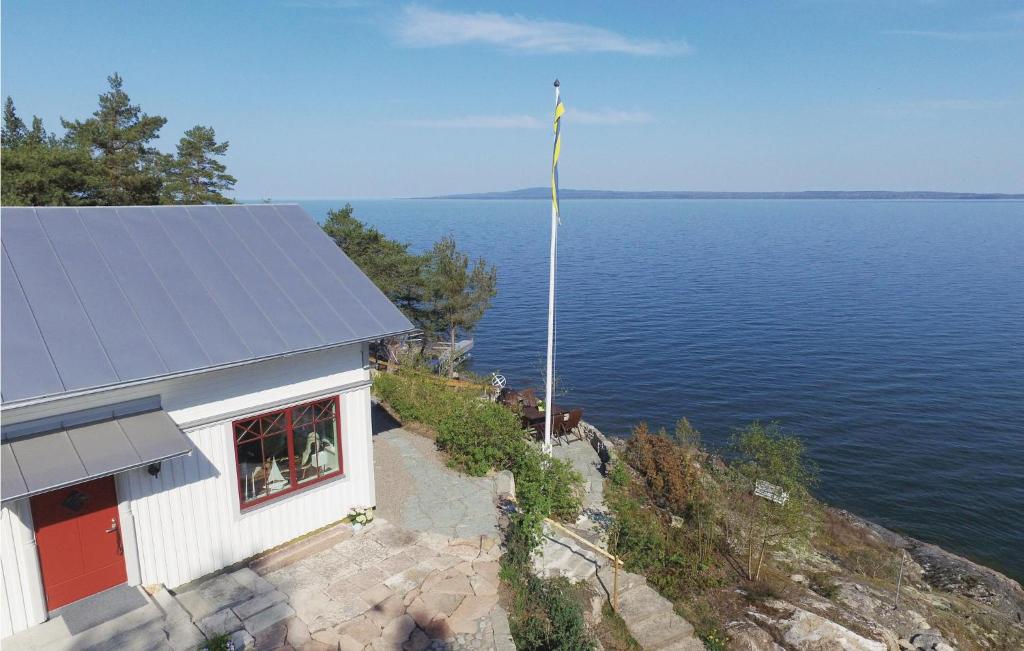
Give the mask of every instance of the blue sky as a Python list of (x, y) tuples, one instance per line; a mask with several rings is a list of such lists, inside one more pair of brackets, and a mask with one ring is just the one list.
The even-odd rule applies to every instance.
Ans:
[(129, 93), (146, 111), (170, 118), (158, 146), (169, 151), (183, 131), (196, 123), (210, 125), (232, 145), (227, 160), (241, 198), (388, 197), (509, 189), (545, 184), (548, 172), (553, 79), (559, 76), (568, 113), (564, 123), (561, 185), (574, 188), (731, 190), (896, 189), (1024, 192), (1024, 1), (875, 0), (649, 3), (574, 2), (462, 3), (378, 3), (355, 0), (286, 0), (262, 2), (51, 2), (43, 0), (4, 0), (2, 7), (2, 89), (25, 115), (36, 113), (59, 132), (59, 116), (81, 118), (93, 111), (108, 74), (120, 71)]

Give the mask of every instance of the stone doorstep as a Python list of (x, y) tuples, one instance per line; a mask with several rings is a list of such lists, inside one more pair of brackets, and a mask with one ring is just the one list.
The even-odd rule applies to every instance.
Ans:
[(381, 635), (381, 639), (388, 643), (401, 646), (407, 640), (416, 629), (416, 624), (412, 617), (403, 614), (389, 622), (383, 629)]
[(161, 584), (158, 589), (151, 595), (152, 599), (164, 614), (165, 618), (168, 622), (176, 622), (183, 621), (191, 624), (193, 618), (189, 613), (178, 601), (173, 594)]
[(198, 621), (226, 608), (231, 607), (252, 598), (253, 593), (233, 579), (229, 574), (219, 574), (210, 578), (204, 579), (188, 584), (188, 589), (175, 593), (178, 603), (186, 609), (194, 620)]
[(352, 526), (346, 523), (339, 523), (323, 531), (284, 545), (263, 555), (249, 563), (249, 568), (261, 576), (291, 564), (318, 552), (324, 551), (352, 537), (354, 533)]
[(241, 585), (249, 590), (256, 595), (273, 590), (274, 586), (268, 581), (249, 568), (245, 567), (230, 573), (229, 576)]
[(152, 596), (157, 606), (163, 611), (165, 620), (163, 628), (166, 633), (169, 646), (176, 651), (183, 651), (195, 649), (205, 641), (205, 637), (198, 627), (194, 624), (190, 615), (168, 590), (161, 586)]
[[(159, 621), (153, 621), (135, 628), (109, 627), (110, 622), (106, 622), (75, 637), (69, 645), (63, 648), (69, 651), (81, 649), (89, 649), (89, 651), (150, 651), (154, 649), (174, 648), (167, 643), (166, 634)], [(62, 647), (44, 647), (48, 649), (59, 649)], [(96, 640), (103, 640), (97, 644), (92, 642)], [(5, 651), (9, 648), (4, 644)]]
[(249, 618), (243, 621), (244, 628), (255, 636), (264, 630), (290, 617), (295, 616), (295, 610), (285, 602), (279, 602), (268, 608), (261, 611)]
[(273, 590), (255, 596), (251, 599), (233, 607), (235, 614), (241, 619), (247, 619), (255, 615), (260, 612), (269, 608), (277, 603), (287, 600), (287, 596), (283, 593), (277, 590)]
[(230, 608), (225, 608), (197, 620), (196, 624), (207, 638), (222, 634), (229, 634), (242, 628), (242, 622)]

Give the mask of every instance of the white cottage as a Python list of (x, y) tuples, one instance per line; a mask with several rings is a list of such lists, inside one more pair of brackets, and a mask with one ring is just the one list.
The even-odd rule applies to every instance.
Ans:
[(375, 505), (367, 345), (370, 341), (411, 331), (411, 324), (300, 208), (293, 204), (218, 207), (2, 208), (2, 466), (0, 638), (44, 621), (54, 609), (123, 583), (180, 585), (345, 517), (352, 508)]

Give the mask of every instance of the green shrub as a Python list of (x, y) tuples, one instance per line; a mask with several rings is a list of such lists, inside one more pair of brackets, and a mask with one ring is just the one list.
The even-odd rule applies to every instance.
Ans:
[(727, 648), (728, 636), (717, 629), (714, 629), (700, 636), (705, 646), (708, 651), (725, 651)]
[(619, 462), (618, 457), (614, 457), (608, 476), (609, 480), (614, 487), (622, 489), (628, 486), (631, 480), (630, 474), (625, 463)]
[(374, 380), (374, 391), (378, 398), (387, 402), (403, 420), (413, 420), (429, 425), (437, 431), (437, 446), (447, 454), (451, 466), (467, 474), (482, 476), (492, 469), (510, 469), (515, 477), (518, 504), (524, 515), (525, 529), (536, 539), (544, 518), (552, 516), (565, 521), (574, 521), (580, 510), (582, 502), (582, 478), (569, 463), (547, 457), (530, 441), (529, 434), (522, 429), (518, 415), (501, 405), (480, 399), (478, 394), (453, 388), (437, 377), (416, 370), (389, 374), (378, 374)]
[(512, 518), (506, 537), (506, 552), (502, 558), (501, 578), (512, 591), (512, 605), (510, 615), (510, 628), (517, 648), (522, 650), (543, 651), (586, 651), (595, 648), (594, 640), (584, 620), (582, 604), (572, 583), (562, 577), (546, 579), (539, 578), (530, 571), (530, 551), (533, 545), (533, 535), (520, 513)]
[(836, 599), (839, 595), (840, 589), (834, 579), (828, 574), (823, 572), (815, 573), (810, 576), (810, 586), (813, 591), (826, 598), (832, 600)]
[(611, 542), (612, 551), (625, 561), (627, 569), (641, 573), (657, 568), (663, 568), (665, 563), (667, 542), (661, 521), (653, 510), (643, 508), (639, 501), (627, 495), (615, 495), (608, 501), (615, 516), (615, 527)]
[(213, 637), (209, 638), (205, 644), (198, 647), (200, 650), (211, 651), (228, 651), (230, 639), (230, 634), (226, 633), (222, 633)]

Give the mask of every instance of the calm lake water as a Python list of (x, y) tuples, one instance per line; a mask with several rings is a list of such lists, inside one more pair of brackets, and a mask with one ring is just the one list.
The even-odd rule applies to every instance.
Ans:
[[(686, 415), (712, 446), (724, 446), (733, 429), (753, 420), (776, 420), (804, 440), (821, 473), (820, 497), (892, 528), (935, 543), (1024, 579), (1024, 276), (1024, 202), (972, 202), (579, 200), (564, 202), (559, 244), (557, 370), (569, 394), (560, 401), (585, 406), (585, 417), (609, 434), (625, 435), (638, 420), (665, 427)], [(353, 201), (357, 217), (422, 250), (445, 233), (453, 233), (462, 249), (495, 263), (499, 270), (499, 295), (476, 332), (475, 371), (498, 369), (516, 386), (539, 384), (545, 355), (549, 209), (545, 201), (388, 201)], [(319, 219), (340, 201), (302, 202)]]

